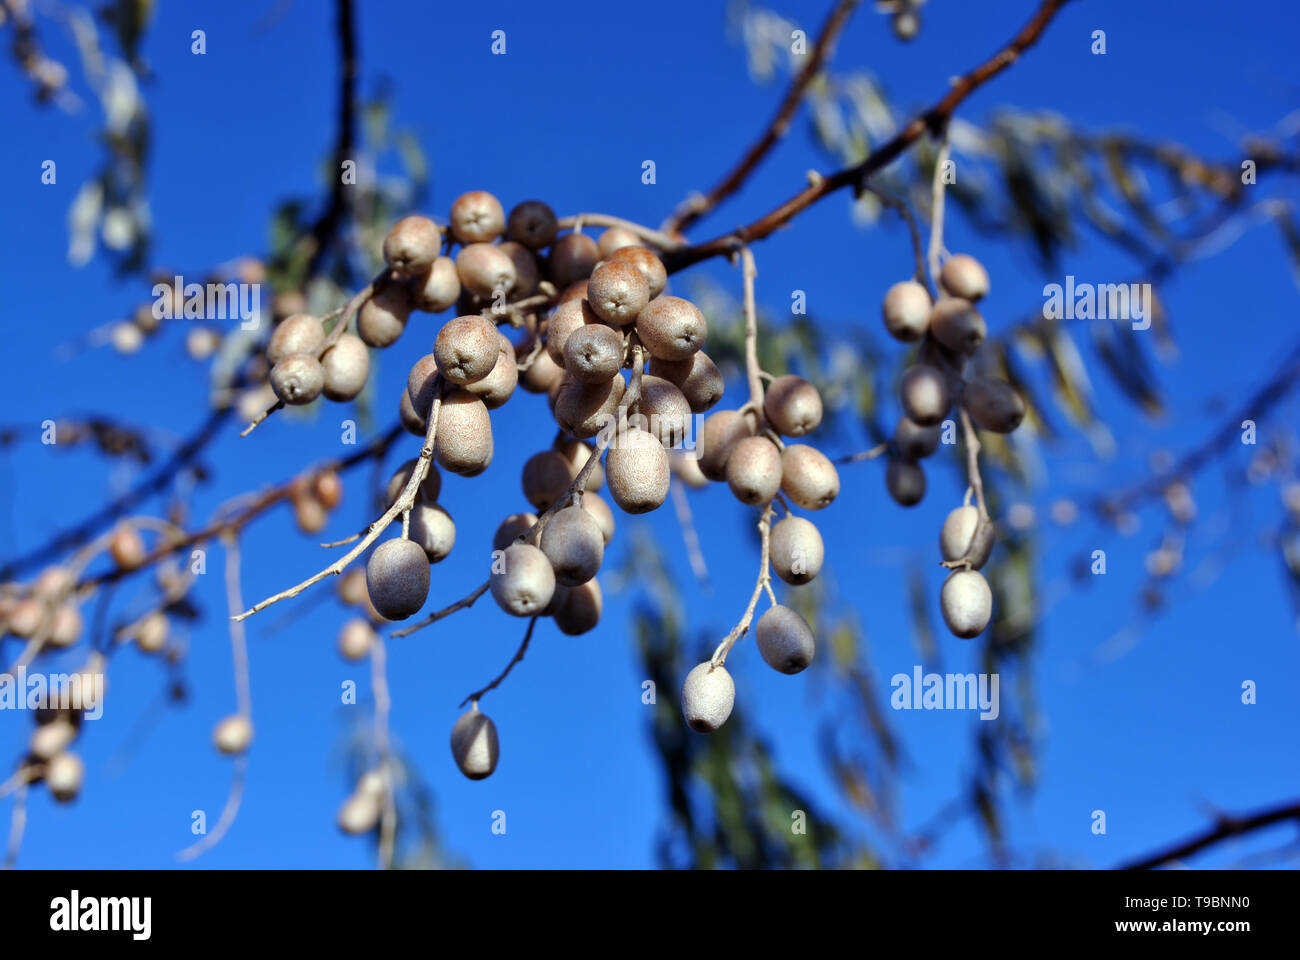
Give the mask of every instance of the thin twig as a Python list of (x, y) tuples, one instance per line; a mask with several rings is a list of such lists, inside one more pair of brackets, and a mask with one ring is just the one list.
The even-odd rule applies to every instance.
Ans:
[[(184, 862), (194, 859), (219, 843), (234, 823), (241, 805), (247, 767), (247, 754), (240, 754), (235, 760), (231, 784), (226, 803), (214, 829), (195, 843), (177, 853), (177, 859)], [(252, 725), (251, 687), (246, 632), (242, 622), (232, 617), (229, 621), (238, 714)], [(233, 534), (227, 534), (222, 538), (226, 553), (225, 577), (228, 609), (231, 613), (242, 608), (243, 601), (240, 585), (240, 555), (238, 538)]]
[(745, 611), (740, 621), (716, 649), (710, 661), (715, 666), (723, 666), (730, 651), (738, 640), (747, 633), (751, 625), (758, 600), (765, 590), (769, 592), (774, 606), (776, 602), (771, 593), (770, 584), (770, 530), (774, 512), (770, 501), (764, 508), (758, 526), (761, 539), (761, 553), (759, 573), (755, 587)]
[(309, 587), (331, 575), (338, 575), (354, 560), (371, 545), (399, 514), (410, 509), (414, 504), (420, 485), (427, 475), (435, 446), (437, 422), (441, 406), (441, 390), (436, 393), (429, 415), (425, 441), (415, 467), (403, 491), (383, 515), (371, 524), (369, 531), (355, 547), (337, 561), (301, 583), (261, 601), (248, 610), (238, 615), (235, 619), (242, 620), (277, 602), (296, 596)]
[(950, 150), (950, 144), (946, 122), (941, 136), (932, 179), (931, 198), (931, 214), (930, 235), (928, 251), (928, 266), (933, 290), (943, 291), (940, 281), (940, 260), (943, 249), (944, 210), (945, 190), (945, 167), (948, 161)]
[(602, 214), (581, 213), (576, 215), (560, 218), (557, 225), (561, 229), (580, 229), (582, 224), (625, 229), (637, 235), (662, 251), (670, 251), (682, 248), (683, 244), (666, 233), (637, 223), (613, 216)]
[(926, 264), (920, 232), (914, 215), (910, 206), (904, 198), (894, 196), (890, 192), (866, 182), (865, 189), (878, 199), (882, 204), (898, 213), (908, 230), (915, 264), (914, 280), (924, 286), (928, 286)]
[(754, 258), (751, 250), (746, 246), (741, 248), (742, 267), (744, 290), (744, 307), (746, 323), (745, 344), (745, 361), (750, 394), (749, 405), (756, 417), (756, 433), (761, 431), (766, 425), (766, 419), (763, 411), (764, 395), (757, 352), (757, 314), (754, 285), (757, 274)]
[(670, 490), (676, 515), (683, 537), (692, 571), (703, 588), (709, 589), (709, 575), (707, 565), (693, 520), (688, 498), (683, 483), (675, 476), (670, 483)]
[(196, 858), (219, 842), (235, 819), (242, 803), (242, 796), (246, 780), (247, 762), (247, 755), (241, 755), (234, 758), (231, 787), (224, 807), (217, 823), (212, 832), (204, 836), (193, 844), (175, 854), (178, 861), (187, 862)]
[(530, 620), (522, 642), (515, 654), (500, 675), (485, 687), (467, 696), (458, 706), (463, 707), (468, 703), (472, 702), (476, 704), (485, 694), (499, 686), (517, 663), (522, 661), (530, 643), (536, 623), (539, 617), (533, 616)]
[(958, 408), (966, 446), (968, 481), (974, 491), (981, 520), (988, 521), (989, 517), (984, 495), (984, 489), (979, 467), (978, 456), (981, 449), (981, 445), (976, 431), (963, 404)]
[(842, 456), (832, 461), (834, 464), (839, 465), (849, 464), (878, 458), (887, 452), (889, 448), (889, 443), (882, 443), (870, 449), (849, 455)]
[(23, 783), (17, 789), (11, 813), (11, 826), (3, 869), (12, 869), (15, 864), (23, 840), (27, 818), (26, 804), (28, 792), (28, 783)]
[(490, 581), (486, 581), (472, 592), (454, 603), (428, 616), (422, 620), (391, 633), (390, 638), (398, 638), (407, 636), (458, 611), (472, 606), (490, 587)]

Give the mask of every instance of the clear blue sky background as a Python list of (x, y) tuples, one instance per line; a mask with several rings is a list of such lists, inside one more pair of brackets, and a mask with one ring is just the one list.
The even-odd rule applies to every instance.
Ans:
[[(1011, 804), (1013, 846), (1103, 867), (1201, 827), (1206, 803), (1244, 810), (1299, 794), (1296, 621), (1276, 555), (1258, 551), (1253, 532), (1281, 515), (1273, 487), (1253, 495), (1214, 538), (1228, 508), (1213, 481), (1203, 493), (1188, 568), (1241, 540), (1208, 589), (1182, 580), (1170, 611), (1141, 629), (1134, 645), (1113, 659), (1096, 652), (1133, 618), (1144, 555), (1159, 534), (1154, 512), (1129, 540), (1084, 524), (1045, 531), (1044, 589), (1061, 587), (1068, 558), (1093, 544), (1110, 550), (1109, 574), (1050, 608), (1034, 667), (1046, 728), (1039, 789)], [(707, 186), (767, 121), (780, 89), (754, 89), (718, 3), (430, 4), (360, 2), (363, 88), (385, 74), (396, 83), (396, 122), (413, 128), (432, 160), (435, 212), (468, 188), (493, 189), (507, 205), (540, 195), (562, 213), (599, 209), (654, 224), (690, 190)], [(446, 740), (461, 697), (496, 674), (515, 648), (523, 627), (485, 602), (447, 624), (391, 645), (394, 732), (434, 788), (443, 841), (475, 867), (650, 867), (665, 809), (624, 595), (610, 599), (600, 629), (572, 639), (543, 623), (527, 661), (484, 704), (501, 729), (502, 763), (490, 780), (470, 784), (452, 766)], [(82, 455), (37, 445), (40, 420), (101, 409), (184, 436), (202, 418), (207, 376), (183, 357), (182, 330), (173, 330), (131, 359), (100, 351), (56, 363), (55, 346), (129, 311), (148, 289), (115, 281), (99, 259), (77, 271), (66, 265), (66, 211), (76, 188), (100, 163), (89, 120), (35, 108), (10, 62), (0, 72), (7, 131), (0, 167), (8, 245), (0, 266), (6, 348), (0, 410), (30, 436), (0, 463), (0, 554), (25, 552), (130, 481)], [(156, 225), (156, 261), (190, 272), (266, 247), (268, 212), (285, 195), (322, 195), (319, 171), (334, 138), (336, 52), (330, 3), (300, 1), (263, 33), (254, 28), (272, 4), (161, 3), (144, 50), (158, 77), (146, 91), (155, 131), (148, 181)], [(1086, 129), (1129, 128), (1229, 160), (1238, 132), (1266, 129), (1295, 105), (1294, 4), (1090, 2), (1069, 6), (1036, 49), (966, 103), (961, 114), (980, 121), (1000, 104), (1061, 111)], [(212, 723), (235, 707), (217, 552), (198, 592), (210, 615), (191, 637), (192, 700), (153, 728), (124, 771), (109, 764), (163, 688), (160, 666), (129, 650), (114, 660), (108, 713), (79, 744), (89, 767), (83, 799), (67, 808), (34, 793), (22, 866), (161, 867), (190, 841), (190, 811), (204, 809), (213, 823), (226, 796), (230, 768), (209, 746)], [(347, 791), (339, 746), (358, 708), (338, 704), (343, 680), (368, 688), (368, 672), (336, 656), (337, 606), (298, 603), (250, 620), (256, 740), (242, 813), (229, 835), (198, 866), (367, 867), (370, 845), (337, 834), (334, 813)], [(1261, 230), (1180, 275), (1165, 293), (1183, 354), (1160, 374), (1176, 415), (1152, 426), (1096, 380), (1121, 446), (1115, 461), (1098, 465), (1073, 438), (1045, 461), (1048, 494), (1035, 506), (1139, 478), (1152, 448), (1189, 449), (1220, 422), (1207, 405), (1216, 397), (1241, 398), (1295, 340), (1295, 287), (1274, 232)], [(844, 491), (821, 525), (838, 582), (853, 588), (879, 673), (908, 672), (916, 661), (903, 594), (904, 559), (932, 560), (935, 530), (960, 494), (955, 477), (940, 472), (924, 505), (906, 513), (885, 497), (877, 463), (844, 471)], [(758, 248), (760, 298), (781, 311), (794, 288), (808, 290), (812, 312), (832, 329), (877, 328), (879, 295), (911, 267), (897, 223), (869, 233), (852, 228), (844, 198), (833, 198)], [(836, 64), (875, 70), (901, 106), (920, 107), (1011, 36), (1034, 5), (931, 0), (920, 40), (901, 46), (866, 3), (841, 41)], [(433, 605), (459, 598), (484, 577), (479, 561), (500, 514), (519, 508), (518, 469), (548, 428), (542, 403), (522, 395), (494, 415), (498, 456), (481, 479), (446, 478), (444, 502), (458, 522), (458, 557), (434, 569)], [(634, 523), (652, 526), (681, 579), (693, 630), (721, 635), (744, 608), (754, 571), (740, 509), (721, 488), (694, 500), (716, 590), (704, 596), (692, 585), (671, 509), (645, 520), (619, 516), (621, 545)], [(772, 743), (780, 766), (851, 823), (818, 758), (808, 679), (774, 675), (746, 645), (731, 660), (749, 718)], [(340, 451), (336, 407), (312, 422), (280, 417), (243, 442), (232, 431), (212, 450), (220, 481), (199, 493), (195, 514)], [(915, 712), (890, 715), (917, 767), (904, 780), (906, 822), (921, 824), (968, 782), (973, 716)], [(243, 589), (250, 602), (323, 565), (322, 554), (278, 511), (246, 536)], [(1039, 304), (1044, 277), (1023, 252), (982, 244), (954, 217), (947, 245), (979, 252), (994, 276), (986, 314), (994, 331)], [(702, 228), (709, 235), (768, 208), (823, 162), (799, 128), (745, 190)], [(427, 350), (439, 321), (422, 316), (380, 365), (382, 396), (396, 397), (409, 363)], [(1080, 279), (1127, 280), (1129, 265), (1091, 245), (1064, 265)], [(933, 864), (981, 865), (982, 838), (967, 822), (947, 834)], [(366, 520), (355, 483), (329, 530), (345, 536)], [(10, 716), (0, 723), (0, 758), (17, 756), (30, 721)], [(943, 636), (946, 669), (976, 669), (971, 646)], [(776, 5), (813, 31), (829, 5)], [(718, 262), (698, 269), (739, 292), (739, 276)], [(490, 56), (490, 32), (507, 30), (509, 55)], [(1107, 31), (1109, 54), (1089, 55), (1091, 30)], [(40, 185), (40, 162), (58, 161), (58, 185)], [(1244, 679), (1259, 683), (1259, 705), (1239, 704)], [(190, 32), (207, 30), (207, 56), (190, 55)], [(1107, 811), (1108, 835), (1090, 834), (1090, 811)], [(657, 161), (657, 185), (640, 183), (642, 160)], [(489, 832), (495, 809), (507, 811), (507, 835)], [(67, 41), (45, 28), (56, 52)], [(117, 603), (144, 602), (127, 589)]]

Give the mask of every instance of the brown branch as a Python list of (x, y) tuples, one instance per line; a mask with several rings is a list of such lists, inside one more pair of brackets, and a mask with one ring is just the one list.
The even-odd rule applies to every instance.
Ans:
[(662, 225), (661, 230), (668, 235), (684, 231), (712, 210), (724, 199), (740, 189), (765, 156), (788, 132), (793, 118), (808, 88), (828, 60), (835, 42), (860, 0), (839, 0), (827, 19), (806, 61), (791, 83), (775, 114), (767, 126), (734, 167), (707, 194), (691, 196)]
[(1182, 842), (1156, 853), (1121, 864), (1117, 869), (1128, 870), (1150, 869), (1184, 859), (1224, 840), (1249, 833), (1275, 824), (1293, 820), (1300, 824), (1300, 799), (1244, 816), (1219, 815), (1216, 819), (1214, 825)]
[(798, 214), (830, 194), (846, 187), (861, 189), (867, 178), (896, 159), (925, 133), (941, 131), (957, 107), (973, 92), (1016, 61), (1020, 55), (1038, 40), (1051, 20), (1069, 0), (1043, 0), (1038, 10), (1007, 45), (992, 57), (954, 82), (942, 99), (914, 119), (892, 138), (859, 163), (828, 176), (812, 175), (808, 186), (754, 222), (708, 241), (666, 254), (664, 259), (669, 272), (675, 272), (712, 257), (729, 255), (738, 244), (748, 244), (767, 237), (788, 223)]

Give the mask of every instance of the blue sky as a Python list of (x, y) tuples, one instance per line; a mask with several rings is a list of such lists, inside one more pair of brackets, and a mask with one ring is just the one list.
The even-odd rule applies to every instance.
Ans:
[[(1210, 469), (1187, 568), (1241, 540), (1208, 588), (1180, 580), (1167, 613), (1142, 625), (1131, 648), (1108, 660), (1097, 653), (1133, 619), (1144, 556), (1161, 530), (1155, 510), (1129, 539), (1087, 524), (1044, 530), (1043, 591), (1066, 587), (1067, 560), (1094, 545), (1108, 549), (1109, 573), (1049, 609), (1033, 666), (1045, 728), (1038, 788), (1011, 804), (1013, 847), (1104, 867), (1202, 827), (1207, 805), (1245, 811), (1299, 794), (1296, 628), (1279, 561), (1252, 538), (1282, 513), (1271, 485), (1229, 503)], [(441, 214), (461, 191), (488, 188), (510, 204), (539, 195), (560, 212), (603, 211), (655, 224), (690, 190), (708, 186), (767, 121), (781, 90), (754, 87), (718, 4), (362, 4), (360, 33), (363, 90), (385, 75), (395, 84), (395, 122), (412, 129), (432, 161), (432, 208)], [(496, 675), (515, 649), (524, 628), (487, 602), (390, 647), (394, 733), (435, 791), (442, 841), (475, 867), (649, 867), (666, 813), (629, 625), (631, 595), (610, 596), (600, 629), (573, 639), (541, 623), (527, 660), (483, 704), (501, 730), (502, 762), (492, 779), (472, 784), (455, 772), (446, 741), (461, 698)], [(31, 431), (0, 463), (4, 556), (30, 549), (131, 482), (129, 473), (35, 442), (41, 420), (101, 410), (183, 437), (201, 421), (207, 376), (183, 358), (183, 332), (172, 330), (128, 359), (102, 350), (59, 361), (55, 347), (126, 313), (149, 293), (143, 282), (118, 282), (101, 259), (75, 270), (65, 263), (67, 205), (100, 160), (89, 119), (36, 108), (8, 62), (0, 74), (10, 133), (0, 159), (10, 245), (0, 267), (8, 363), (0, 387), (3, 420)], [(319, 171), (334, 139), (335, 64), (331, 4), (299, 2), (265, 31), (257, 26), (273, 4), (161, 4), (144, 49), (158, 76), (146, 91), (155, 131), (149, 179), (158, 261), (189, 272), (266, 248), (268, 213), (286, 195), (323, 195)], [(1024, 60), (966, 101), (959, 114), (978, 122), (1000, 105), (1059, 111), (1086, 129), (1129, 129), (1226, 160), (1243, 130), (1266, 130), (1294, 106), (1293, 5), (1140, 4), (1094, 0), (1069, 6)], [(205, 576), (197, 589), (208, 615), (190, 636), (191, 701), (152, 727), (123, 770), (114, 761), (164, 687), (160, 666), (129, 650), (114, 661), (107, 714), (81, 742), (88, 769), (85, 795), (69, 808), (34, 793), (21, 866), (166, 867), (188, 842), (191, 811), (218, 816), (230, 769), (210, 748), (210, 726), (235, 705), (220, 576)], [(370, 846), (337, 834), (333, 815), (347, 792), (340, 744), (362, 706), (340, 706), (340, 683), (369, 678), (335, 654), (338, 607), (299, 601), (249, 621), (256, 741), (240, 820), (198, 867), (365, 867)], [(1164, 292), (1182, 354), (1159, 372), (1173, 415), (1150, 424), (1096, 377), (1100, 403), (1121, 443), (1114, 461), (1098, 462), (1077, 437), (1048, 452), (1040, 515), (1055, 496), (1082, 496), (1141, 478), (1151, 449), (1188, 450), (1221, 422), (1216, 397), (1239, 403), (1294, 343), (1295, 285), (1275, 232), (1262, 228), (1180, 274)], [(961, 494), (954, 476), (936, 473), (928, 500), (906, 513), (885, 497), (878, 463), (845, 468), (843, 493), (821, 524), (839, 590), (856, 602), (879, 673), (909, 672), (916, 661), (903, 594), (906, 560), (930, 561), (939, 524)], [(906, 239), (895, 223), (860, 232), (837, 196), (757, 247), (760, 300), (781, 311), (794, 288), (808, 290), (811, 311), (834, 332), (878, 326), (878, 297), (910, 268)], [(968, 4), (931, 0), (920, 39), (904, 47), (865, 3), (839, 44), (836, 65), (874, 70), (904, 109), (932, 103), (947, 81), (998, 48), (1027, 18), (1031, 3)], [(493, 415), (497, 457), (481, 478), (445, 477), (443, 503), (457, 521), (458, 553), (435, 569), (430, 604), (450, 603), (483, 579), (477, 561), (501, 515), (519, 509), (518, 470), (550, 429), (542, 403), (522, 395)], [(708, 595), (693, 586), (670, 508), (648, 519), (619, 516), (612, 565), (638, 523), (656, 532), (682, 584), (691, 630), (721, 637), (744, 609), (755, 569), (742, 511), (723, 488), (692, 500), (715, 586)], [(749, 719), (772, 742), (779, 765), (834, 811), (851, 818), (817, 758), (811, 683), (774, 674), (746, 644), (730, 660)], [(210, 454), (220, 479), (195, 498), (199, 517), (236, 492), (283, 480), (309, 462), (340, 454), (337, 407), (312, 420), (279, 417), (242, 442), (231, 430)], [(890, 716), (916, 765), (903, 781), (906, 822), (922, 824), (968, 780), (973, 716), (914, 712)], [(1037, 306), (1046, 277), (1023, 250), (982, 240), (956, 215), (946, 230), (948, 248), (978, 253), (994, 277), (985, 315), (993, 333)], [(279, 511), (252, 526), (244, 545), (243, 592), (250, 603), (323, 566), (322, 553)], [(769, 208), (824, 162), (799, 128), (739, 194), (697, 230), (708, 237)], [(440, 321), (421, 315), (379, 364), (380, 396), (396, 396), (411, 361), (427, 351)], [(1090, 243), (1063, 264), (1080, 279), (1119, 280), (1132, 272), (1121, 258)], [(934, 865), (982, 865), (983, 841), (968, 822), (945, 836)], [(344, 537), (368, 519), (355, 482), (329, 529)], [(27, 734), (26, 717), (0, 722), (0, 756), (15, 756)], [(947, 670), (977, 669), (971, 645), (941, 637)], [(776, 6), (813, 31), (827, 3)], [(738, 272), (713, 262), (694, 269), (739, 294)], [(143, 578), (118, 595), (123, 611), (144, 602)], [(58, 185), (40, 185), (40, 162), (58, 160)], [(490, 55), (492, 30), (507, 30), (508, 55)], [(1107, 31), (1107, 56), (1088, 53), (1092, 30)], [(1258, 705), (1239, 704), (1244, 679), (1259, 683)], [(1092, 810), (1107, 810), (1108, 835), (1090, 834)], [(207, 31), (207, 55), (189, 53), (193, 29)], [(1295, 422), (1295, 403), (1282, 407), (1272, 429)], [(656, 160), (657, 183), (640, 182), (644, 159)], [(496, 809), (508, 814), (505, 836), (490, 832)], [(46, 26), (54, 50), (67, 42)]]

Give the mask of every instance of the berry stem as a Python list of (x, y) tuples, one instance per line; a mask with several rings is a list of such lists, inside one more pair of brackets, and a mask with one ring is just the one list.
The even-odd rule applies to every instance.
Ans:
[(943, 127), (933, 173), (931, 195), (931, 220), (928, 253), (928, 264), (932, 291), (943, 292), (939, 277), (940, 271), (940, 260), (943, 248), (945, 185), (944, 174), (950, 151), (950, 145), (946, 120)]
[(759, 573), (755, 587), (741, 620), (716, 649), (711, 659), (712, 666), (717, 667), (725, 665), (726, 658), (735, 643), (747, 633), (752, 622), (758, 600), (765, 590), (775, 606), (776, 601), (771, 589), (770, 560), (770, 530), (774, 512), (771, 500), (764, 507), (758, 524), (761, 540), (761, 556)]
[(744, 289), (744, 306), (746, 322), (745, 345), (745, 361), (750, 393), (749, 407), (753, 410), (756, 418), (756, 433), (762, 431), (766, 424), (766, 419), (763, 412), (764, 394), (757, 351), (757, 311), (755, 301), (754, 283), (757, 273), (754, 257), (748, 246), (741, 247), (742, 270)]
[(654, 246), (665, 252), (681, 248), (683, 244), (667, 233), (613, 216), (603, 214), (582, 213), (558, 219), (557, 229), (578, 229), (580, 225), (589, 225), (622, 228), (634, 233)]
[(458, 706), (463, 707), (468, 703), (472, 702), (477, 710), (478, 700), (488, 692), (499, 686), (517, 663), (522, 661), (531, 641), (534, 629), (539, 617), (535, 616), (530, 619), (522, 642), (515, 654), (500, 674), (490, 683), (485, 687), (472, 693), (464, 698)]
[(472, 606), (490, 587), (490, 581), (486, 581), (469, 594), (452, 604), (430, 615), (421, 621), (407, 626), (390, 634), (390, 638), (397, 638), (404, 637), (458, 611)]

